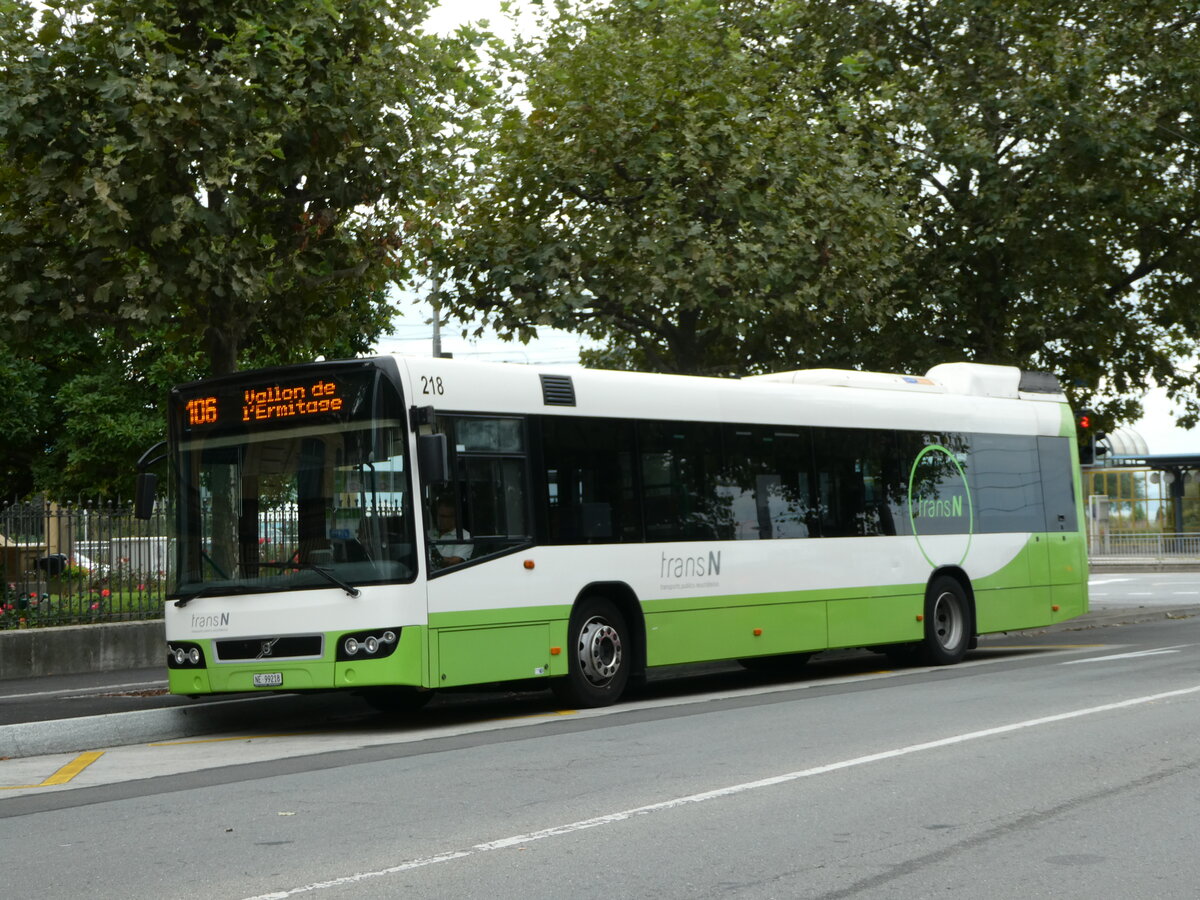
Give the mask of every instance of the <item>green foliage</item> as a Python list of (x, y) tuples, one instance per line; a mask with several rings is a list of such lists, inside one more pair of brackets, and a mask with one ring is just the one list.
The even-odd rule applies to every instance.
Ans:
[(162, 402), (169, 384), (247, 366), (360, 354), (371, 346), (393, 317), (385, 286), (406, 277), (414, 263), (426, 207), (453, 184), (463, 135), (475, 127), (475, 108), (488, 94), (472, 68), (482, 36), (466, 28), (450, 40), (428, 35), (420, 29), (433, 0), (190, 0), (59, 0), (43, 4), (0, 0), (0, 316), (8, 352), (0, 363), (0, 492), (15, 497), (39, 489), (127, 496), (133, 461), (163, 433)]
[(33, 488), (32, 467), (42, 450), (43, 440), (52, 419), (51, 412), (45, 398), (46, 374), (42, 366), (29, 359), (16, 356), (11, 348), (0, 337), (0, 497), (23, 497)]
[(571, 328), (609, 342), (590, 362), (716, 373), (829, 364), (919, 372), (938, 362), (965, 359), (1053, 371), (1109, 425), (1137, 415), (1137, 396), (1153, 380), (1197, 410), (1195, 381), (1175, 363), (1198, 352), (1200, 317), (1195, 288), (1200, 259), (1199, 20), (1193, 3), (1040, 0), (896, 2), (892, 0), (659, 0), (614, 4), (561, 1), (541, 43), (520, 48), (529, 104), (505, 119), (492, 154), (480, 156), (478, 200), (450, 264), (458, 281), (457, 315), (469, 318), (477, 306), (500, 328), (525, 339), (540, 324)]
[(538, 324), (572, 329), (609, 343), (592, 362), (667, 371), (721, 373), (759, 370), (786, 362), (829, 360), (828, 330), (868, 327), (887, 315), (887, 304), (874, 287), (897, 262), (904, 231), (896, 182), (885, 179), (879, 160), (863, 158), (851, 137), (855, 123), (821, 117), (812, 76), (750, 45), (723, 3), (664, 2), (567, 7), (544, 19), (545, 41), (521, 47), (516, 62), (524, 70), (527, 109), (513, 109), (502, 121), (493, 149), (477, 156), (477, 194), (445, 261), (457, 284), (451, 307), (463, 319), (482, 313), (498, 329), (527, 338)]
[(410, 263), (398, 216), (424, 199), (427, 171), (446, 157), (473, 84), (467, 76), (475, 36), (441, 40), (419, 30), (431, 0), (361, 0), (355, 2), (248, 0), (63, 0), (44, 9), (38, 25), (26, 3), (0, 3), (0, 140), (8, 150), (0, 182), (0, 272), (5, 273), (0, 310), (11, 322), (77, 318), (124, 333), (171, 323), (195, 343), (203, 339), (213, 373), (233, 371), (242, 348), (259, 337), (273, 346), (336, 343), (387, 318), (380, 288)]
[(858, 116), (872, 120), (921, 185), (927, 203), (894, 293), (903, 302), (896, 323), (868, 346), (886, 366), (907, 363), (913, 368), (961, 357), (1055, 371), (1086, 401), (1094, 392), (1109, 399), (1093, 403), (1108, 422), (1136, 416), (1136, 397), (1151, 379), (1189, 402), (1188, 422), (1195, 418), (1194, 379), (1176, 369), (1178, 359), (1196, 355), (1200, 321), (1195, 285), (1200, 263), (1200, 132), (1194, 112), (1200, 107), (1200, 21), (1194, 4), (1176, 0), (1060, 2), (1028, 0), (998, 4), (959, 0), (914, 4), (826, 1), (812, 4), (812, 27), (839, 50), (836, 68), (827, 65), (830, 87), (849, 78), (854, 90), (841, 92)]

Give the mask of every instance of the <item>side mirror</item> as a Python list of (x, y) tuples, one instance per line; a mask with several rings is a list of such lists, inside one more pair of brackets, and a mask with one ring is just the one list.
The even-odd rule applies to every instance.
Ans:
[(141, 472), (136, 476), (134, 514), (137, 519), (148, 520), (152, 517), (157, 486), (157, 474), (146, 472)]
[(422, 434), (418, 436), (417, 450), (419, 473), (424, 483), (428, 484), (443, 483), (449, 480), (448, 447), (446, 434)]

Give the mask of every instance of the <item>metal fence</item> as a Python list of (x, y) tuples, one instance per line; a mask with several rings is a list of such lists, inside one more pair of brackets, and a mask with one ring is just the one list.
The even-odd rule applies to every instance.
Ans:
[(1089, 542), (1089, 557), (1099, 560), (1115, 557), (1168, 561), (1200, 560), (1200, 533), (1108, 533), (1091, 535)]
[(4, 586), (0, 609), (0, 629), (148, 619), (161, 617), (172, 553), (171, 517), (161, 504), (148, 522), (134, 518), (132, 508), (123, 504), (60, 504), (38, 500), (0, 507), (0, 585)]

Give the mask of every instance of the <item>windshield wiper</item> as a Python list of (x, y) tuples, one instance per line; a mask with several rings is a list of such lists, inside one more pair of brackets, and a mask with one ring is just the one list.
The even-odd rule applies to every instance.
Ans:
[(242, 584), (234, 585), (222, 584), (207, 586), (181, 596), (176, 600), (174, 605), (179, 608), (184, 607), (194, 599), (204, 596), (247, 593), (256, 589), (251, 586)]
[(337, 577), (327, 568), (310, 563), (294, 562), (279, 563), (273, 562), (259, 562), (254, 564), (262, 567), (282, 569), (293, 569), (311, 571), (315, 572), (332, 584), (342, 589), (351, 597), (357, 597), (362, 593), (359, 589), (345, 582)]

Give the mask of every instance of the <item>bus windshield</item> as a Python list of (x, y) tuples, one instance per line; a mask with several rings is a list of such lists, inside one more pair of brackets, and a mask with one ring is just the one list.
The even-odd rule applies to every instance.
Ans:
[(381, 369), (359, 364), (351, 368), (291, 370), (193, 385), (173, 391), (171, 413), (179, 460), (178, 575), (172, 593), (178, 597), (337, 587), (352, 593), (362, 584), (413, 580), (415, 576), (415, 544), (403, 406), (397, 390)]

